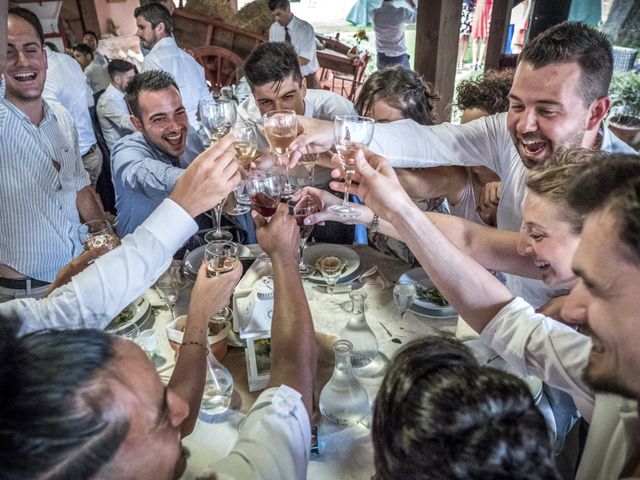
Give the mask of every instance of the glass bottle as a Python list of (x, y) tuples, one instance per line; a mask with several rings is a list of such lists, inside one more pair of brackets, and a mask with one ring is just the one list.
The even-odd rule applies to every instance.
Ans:
[(348, 340), (340, 339), (333, 344), (335, 355), (335, 367), (331, 378), (321, 391), (319, 402), (321, 414), (328, 420), (334, 423), (347, 426), (354, 425), (367, 418), (370, 411), (368, 396), (366, 391), (359, 382), (353, 372), (350, 357), (352, 345)]
[(207, 359), (207, 369), (205, 385), (201, 405), (201, 411), (210, 415), (215, 415), (225, 412), (229, 406), (234, 388), (233, 378), (229, 371), (216, 358), (209, 347)]
[(354, 373), (359, 376), (366, 373), (363, 369), (374, 360), (378, 353), (378, 344), (377, 339), (367, 322), (365, 315), (365, 301), (367, 297), (366, 291), (356, 290), (349, 294), (352, 304), (352, 309), (349, 319), (339, 334), (339, 338), (347, 340), (352, 343), (351, 362)]

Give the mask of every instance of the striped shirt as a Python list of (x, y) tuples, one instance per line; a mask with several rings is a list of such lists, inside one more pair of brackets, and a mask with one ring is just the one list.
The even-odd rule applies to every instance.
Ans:
[[(89, 178), (83, 166), (79, 151), (76, 129), (68, 112), (58, 103), (44, 101), (44, 117), (39, 126), (34, 125), (26, 115), (5, 99), (0, 99), (0, 206), (0, 262), (27, 276), (44, 281), (52, 282), (60, 269), (83, 250), (77, 233), (80, 222), (76, 202), (77, 192), (89, 184)], [(60, 166), (58, 171), (55, 166), (54, 161)]]

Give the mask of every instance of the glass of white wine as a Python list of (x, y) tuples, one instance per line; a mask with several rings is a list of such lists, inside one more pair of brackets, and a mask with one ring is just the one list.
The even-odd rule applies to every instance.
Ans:
[(238, 261), (238, 245), (232, 242), (224, 241), (212, 241), (205, 246), (205, 260), (209, 276), (218, 276), (234, 269)]
[(290, 182), (289, 169), (290, 146), (297, 136), (298, 124), (296, 113), (292, 110), (274, 110), (263, 115), (263, 124), (265, 135), (269, 143), (271, 149), (278, 158), (278, 163), (285, 166), (286, 178), (282, 193), (282, 198), (290, 198), (295, 191)]
[(321, 258), (319, 264), (321, 274), (327, 285), (327, 290), (329, 293), (329, 298), (324, 305), (334, 308), (338, 306), (333, 297), (334, 292), (334, 288), (344, 268), (344, 261), (339, 257), (331, 255), (328, 255)]
[(340, 159), (340, 166), (345, 182), (345, 189), (344, 198), (342, 204), (329, 206), (329, 211), (346, 218), (353, 218), (359, 216), (359, 211), (348, 204), (349, 195), (348, 190), (351, 185), (353, 177), (356, 171), (355, 167), (356, 157), (359, 151), (367, 148), (373, 137), (374, 125), (374, 120), (368, 117), (356, 116), (336, 116), (334, 122), (334, 140), (336, 149)]
[(200, 120), (209, 139), (213, 144), (229, 133), (236, 121), (237, 112), (235, 104), (233, 101), (221, 99), (217, 100), (212, 99), (201, 100), (199, 104), (199, 110)]
[(254, 124), (249, 122), (239, 122), (231, 129), (232, 133), (235, 138), (234, 145), (235, 158), (239, 165), (248, 170), (251, 163), (254, 159), (256, 154), (258, 144), (258, 140), (256, 128)]

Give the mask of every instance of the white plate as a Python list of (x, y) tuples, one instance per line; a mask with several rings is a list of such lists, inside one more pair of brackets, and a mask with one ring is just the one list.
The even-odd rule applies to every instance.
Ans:
[[(151, 311), (151, 305), (146, 295), (139, 298), (127, 306), (126, 309), (130, 311), (133, 315), (131, 319), (117, 326), (134, 323), (135, 323), (142, 329)], [(104, 328), (108, 330), (116, 326), (112, 324), (115, 319)]]
[[(197, 277), (197, 273), (201, 264), (204, 259), (204, 252), (207, 245), (203, 245), (184, 255), (183, 269), (184, 275), (194, 281)], [(251, 250), (246, 246), (238, 243), (238, 258), (245, 258), (253, 256)]]
[[(316, 260), (324, 256), (331, 255), (339, 257), (346, 263), (342, 273), (337, 282), (337, 284), (353, 280), (351, 277), (358, 269), (360, 265), (360, 256), (353, 250), (345, 246), (333, 244), (316, 244), (307, 247), (304, 252), (304, 263), (315, 267)], [(313, 276), (306, 278), (312, 282), (326, 284), (320, 272), (316, 271)]]
[[(451, 305), (443, 306), (424, 300), (417, 298), (409, 309), (419, 315), (438, 317), (448, 317), (456, 315), (455, 309)], [(426, 289), (434, 287), (434, 285), (422, 268), (418, 267), (410, 270), (400, 276), (399, 281), (411, 281)]]

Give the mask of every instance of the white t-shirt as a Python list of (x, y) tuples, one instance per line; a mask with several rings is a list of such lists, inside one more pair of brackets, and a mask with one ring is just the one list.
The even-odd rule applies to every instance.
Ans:
[[(301, 72), (304, 77), (315, 72), (319, 67), (316, 51), (316, 42), (315, 33), (312, 25), (305, 21), (294, 16), (287, 26), (291, 38), (291, 42), (298, 56), (309, 60), (309, 63), (301, 67)], [(286, 34), (285, 28), (275, 21), (271, 26), (269, 32), (269, 42), (284, 42)]]

